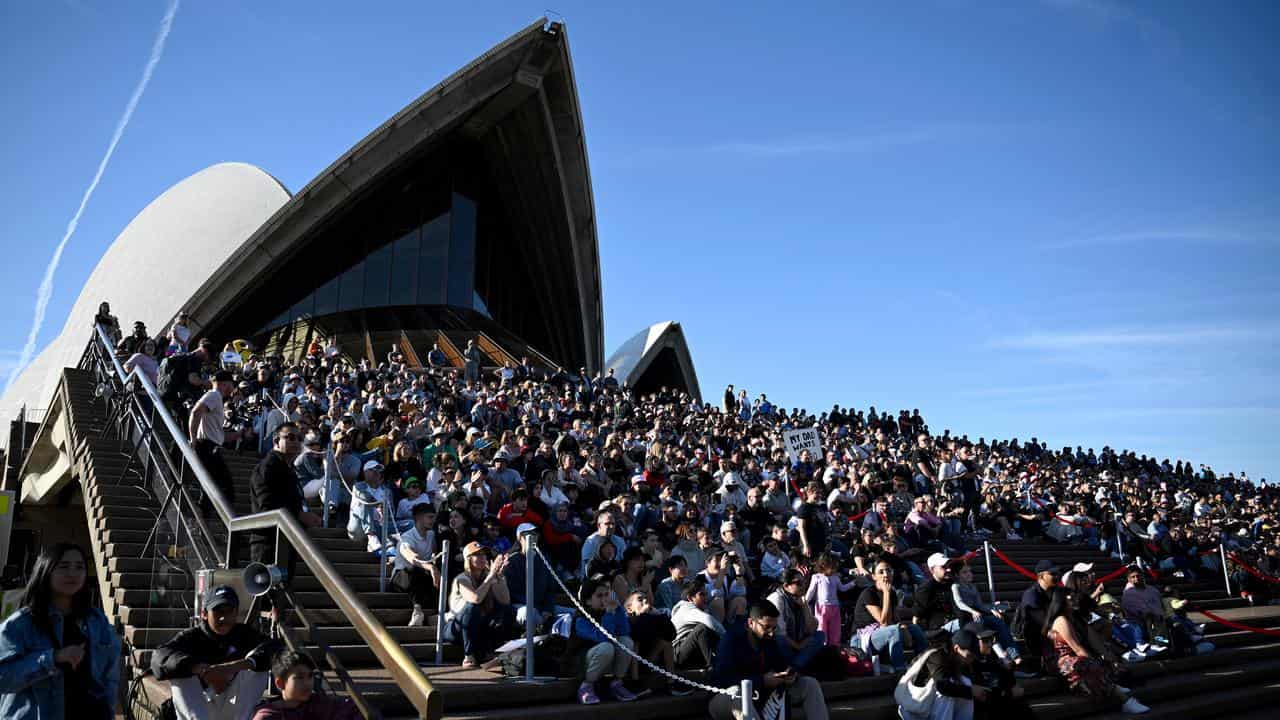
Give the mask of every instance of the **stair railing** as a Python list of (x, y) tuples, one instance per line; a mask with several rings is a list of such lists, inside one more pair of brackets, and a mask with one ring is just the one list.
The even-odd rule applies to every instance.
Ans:
[[(144, 395), (194, 476), (201, 490), (227, 531), (227, 544), (218, 564), (231, 568), (235, 559), (230, 556), (231, 534), (253, 531), (273, 531), (291, 545), (296, 557), (306, 565), (370, 648), (423, 719), (435, 720), (443, 714), (443, 698), (415, 662), (360, 599), (294, 517), (279, 509), (239, 516), (206, 470), (149, 378), (136, 370), (126, 374), (115, 355), (107, 334), (101, 326), (97, 326), (84, 358), (108, 384), (113, 395), (132, 397), (129, 416), (154, 438), (154, 427), (142, 427), (143, 417), (131, 411), (142, 409)], [(213, 538), (202, 518), (198, 505), (192, 503), (178, 472), (168, 479), (180, 507), (185, 500), (190, 519), (207, 540)], [(126, 390), (130, 383), (141, 389), (141, 394)]]

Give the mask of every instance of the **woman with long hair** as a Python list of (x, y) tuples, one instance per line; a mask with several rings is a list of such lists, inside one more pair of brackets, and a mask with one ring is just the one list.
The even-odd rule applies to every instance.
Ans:
[(1045, 622), (1042, 631), (1049, 641), (1046, 647), (1046, 666), (1056, 668), (1072, 690), (1103, 698), (1111, 698), (1122, 704), (1121, 709), (1125, 714), (1142, 714), (1150, 709), (1131, 696), (1129, 689), (1116, 684), (1113, 666), (1093, 653), (1087, 644), (1086, 633), (1080, 631), (1073, 619), (1073, 610), (1066, 588), (1055, 588), (1051, 593), (1045, 616)]
[(66, 718), (112, 719), (118, 686), (121, 642), (102, 610), (92, 607), (87, 575), (89, 556), (78, 544), (59, 543), (42, 551), (34, 567), (19, 610), (0, 623), (0, 716), (7, 719), (32, 718), (59, 720)]

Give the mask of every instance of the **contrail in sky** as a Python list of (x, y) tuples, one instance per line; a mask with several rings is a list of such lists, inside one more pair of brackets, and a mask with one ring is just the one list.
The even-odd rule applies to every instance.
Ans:
[(90, 199), (97, 187), (114, 152), (162, 56), (167, 39), (181, 0), (172, 0), (163, 18), (142, 76), (130, 98), (93, 177), (51, 258), (38, 289), (32, 326), (17, 362), (6, 383), (6, 391), (14, 382), (22, 370), (29, 364), (35, 351), (37, 337), (42, 327), (53, 288), (53, 279), (65, 247), (74, 233)]

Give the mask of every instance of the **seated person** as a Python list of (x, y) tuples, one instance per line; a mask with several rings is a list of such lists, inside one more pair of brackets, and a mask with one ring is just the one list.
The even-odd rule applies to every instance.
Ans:
[[(628, 596), (626, 603), (626, 609), (637, 653), (654, 663), (659, 663), (669, 672), (674, 673), (676, 668), (672, 643), (675, 636), (675, 629), (668, 616), (654, 609), (646, 593), (636, 592)], [(677, 696), (682, 696), (693, 692), (689, 687), (670, 681), (667, 686), (668, 693)], [(639, 663), (632, 663), (633, 678), (638, 672)]]
[(887, 655), (895, 672), (903, 672), (906, 668), (904, 642), (909, 636), (917, 653), (923, 652), (927, 647), (925, 632), (918, 625), (898, 622), (894, 619), (899, 597), (892, 584), (892, 565), (882, 557), (873, 567), (873, 585), (863, 590), (858, 600), (854, 611), (855, 645), (870, 654)]
[(395, 524), (396, 532), (405, 532), (414, 526), (414, 508), (421, 504), (434, 508), (424, 494), (424, 486), (422, 481), (416, 477), (410, 477), (403, 482), (402, 487), (405, 496), (398, 502), (395, 518)]
[(425, 611), (434, 606), (433, 597), (440, 583), (439, 565), (432, 558), (436, 551), (435, 525), (436, 511), (430, 503), (422, 502), (414, 506), (412, 513), (413, 526), (400, 534), (395, 561), (392, 586), (407, 590), (413, 602), (413, 612), (408, 626), (421, 626), (425, 624)]
[(758, 688), (758, 698), (750, 708), (750, 717), (738, 718), (741, 700), (719, 693), (712, 699), (708, 711), (713, 720), (758, 720), (760, 709), (769, 702), (776, 689), (785, 688), (791, 702), (802, 705), (806, 720), (827, 720), (829, 713), (821, 686), (813, 677), (798, 674), (788, 666), (775, 639), (779, 611), (767, 600), (759, 600), (750, 606), (748, 615), (733, 624), (721, 638), (716, 653), (711, 683), (719, 687), (739, 687), (742, 680), (751, 679), (753, 688)]
[[(723, 622), (726, 618), (733, 619), (745, 613), (747, 607), (745, 586), (743, 582), (742, 567), (745, 561), (740, 557), (728, 553), (722, 548), (716, 546), (706, 552), (705, 556), (706, 566), (699, 576), (705, 580), (711, 602), (709, 610), (719, 620)], [(735, 571), (731, 581), (729, 571), (731, 567)]]
[(688, 561), (681, 555), (670, 555), (664, 562), (663, 567), (669, 573), (668, 577), (659, 582), (653, 604), (658, 610), (670, 613), (673, 607), (683, 599), (683, 588), (688, 584)]
[(314, 687), (315, 662), (308, 654), (290, 651), (279, 652), (272, 663), (272, 674), (273, 682), (281, 696), (279, 700), (269, 701), (259, 705), (252, 720), (360, 720), (361, 716), (350, 699), (315, 692)]
[(510, 634), (515, 625), (515, 615), (504, 573), (508, 557), (500, 554), (491, 564), (488, 548), (473, 540), (463, 549), (463, 571), (453, 580), (443, 634), (448, 642), (461, 642), (464, 652), (463, 669), (478, 668)]
[(779, 619), (776, 636), (777, 643), (789, 667), (803, 671), (817, 652), (826, 644), (826, 636), (818, 627), (818, 620), (805, 598), (807, 584), (805, 574), (793, 568), (783, 570), (779, 588), (766, 598), (779, 610)]
[(152, 671), (157, 679), (169, 681), (178, 720), (248, 720), (270, 680), (267, 670), (272, 657), (280, 646), (252, 627), (238, 621), (239, 600), (234, 587), (223, 585), (212, 588), (204, 594), (201, 624), (181, 632), (157, 648), (152, 657)]
[[(595, 686), (604, 674), (611, 672), (614, 678), (609, 685), (609, 690), (615, 699), (625, 702), (637, 699), (623, 684), (634, 659), (619, 648), (582, 614), (576, 614), (569, 653), (585, 652), (585, 674), (577, 694), (580, 703), (587, 705), (600, 703)], [(579, 593), (580, 601), (592, 619), (606, 629), (627, 649), (634, 649), (635, 645), (630, 636), (630, 627), (627, 614), (613, 594), (609, 583), (600, 578), (592, 577), (584, 581)]]
[(684, 587), (681, 601), (673, 607), (671, 617), (676, 633), (673, 645), (677, 667), (689, 669), (704, 669), (710, 667), (714, 659), (714, 649), (725, 631), (724, 625), (708, 611), (710, 600), (705, 581), (700, 577), (696, 577)]
[(372, 552), (382, 548), (383, 533), (392, 534), (396, 530), (392, 517), (386, 517), (387, 522), (384, 527), (383, 510), (394, 507), (393, 489), (383, 481), (383, 465), (375, 460), (369, 460), (363, 465), (363, 479), (352, 487), (351, 510), (346, 528), (349, 536), (353, 539), (366, 538), (368, 550)]

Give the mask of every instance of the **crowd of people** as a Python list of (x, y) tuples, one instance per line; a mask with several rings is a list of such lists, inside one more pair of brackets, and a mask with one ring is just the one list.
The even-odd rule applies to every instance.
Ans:
[[(227, 346), (219, 355), (207, 341), (149, 339), (143, 327), (120, 339), (120, 358), (145, 371), (155, 361), (155, 381), (165, 399), (182, 412), (201, 460), (226, 496), (234, 492), (221, 452), (271, 445), (253, 478), (253, 510), (281, 508), (311, 527), (330, 517), (380, 561), (394, 563), (393, 585), (413, 599), (412, 625), (422, 624), (444, 577), (449, 579), (445, 636), (463, 647), (465, 667), (485, 667), (503, 642), (520, 635), (525, 616), (569, 638), (565, 667), (580, 679), (579, 702), (634, 701), (641, 668), (633, 653), (677, 675), (701, 676), (724, 688), (750, 677), (761, 689), (759, 711), (781, 687), (814, 718), (826, 717), (819, 679), (864, 658), (903, 674), (896, 695), (905, 717), (1026, 716), (1017, 679), (1044, 673), (1061, 676), (1073, 690), (1119, 702), (1127, 713), (1146, 710), (1121, 683), (1126, 665), (1154, 655), (1209, 651), (1170, 579), (1219, 572), (1218, 546), (1230, 551), (1237, 586), (1253, 603), (1271, 602), (1272, 578), (1280, 572), (1280, 495), (1269, 483), (1105, 447), (1052, 449), (1036, 439), (988, 440), (931, 428), (919, 412), (835, 407), (820, 413), (785, 408), (729, 385), (719, 403), (700, 403), (676, 388), (638, 395), (610, 374), (542, 367), (527, 360), (485, 371), (476, 352), (458, 369), (432, 353), (426, 367), (410, 367), (397, 347), (375, 360), (350, 358), (318, 339), (296, 363), (254, 352), (246, 342)], [(1051, 542), (1092, 546), (1134, 563), (1119, 601), (1107, 593), (1085, 562), (1063, 570), (1046, 560), (1016, 607), (986, 603), (975, 587), (966, 551), (984, 538)], [(783, 433), (800, 427), (817, 429), (821, 450), (789, 453)], [(526, 597), (526, 553), (547, 557), (534, 563), (533, 597)], [(270, 537), (253, 539), (253, 558), (274, 558)], [(732, 712), (723, 695), (710, 705), (716, 718)], [(436, 559), (445, 538), (453, 551)], [(575, 590), (566, 598), (556, 578)]]

